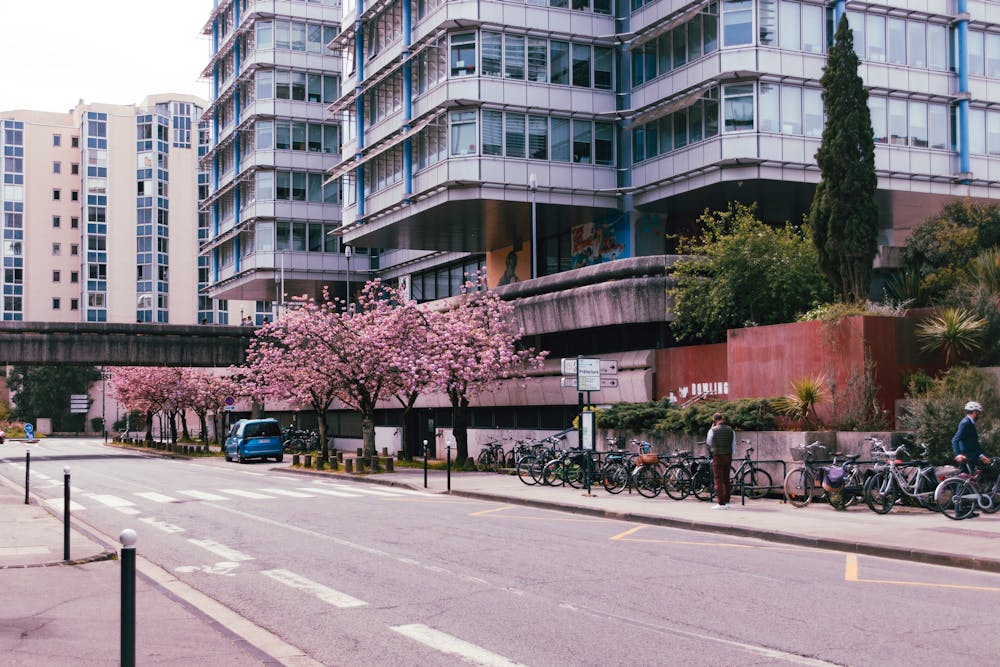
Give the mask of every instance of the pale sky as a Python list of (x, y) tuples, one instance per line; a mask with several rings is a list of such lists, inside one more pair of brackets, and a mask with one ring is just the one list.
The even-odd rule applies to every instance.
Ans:
[(136, 104), (148, 95), (162, 93), (188, 93), (208, 99), (210, 85), (199, 77), (209, 58), (211, 41), (200, 33), (213, 7), (213, 0), (170, 0), (166, 3), (134, 0), (0, 0), (0, 111), (19, 109), (67, 112), (81, 99), (89, 103)]

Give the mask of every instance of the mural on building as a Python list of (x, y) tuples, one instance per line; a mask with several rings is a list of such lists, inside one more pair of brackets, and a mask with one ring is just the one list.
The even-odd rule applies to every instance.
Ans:
[(490, 286), (502, 286), (530, 279), (531, 266), (530, 243), (521, 243), (519, 248), (515, 250), (515, 246), (507, 246), (491, 252), (487, 256), (487, 279)]
[(571, 228), (572, 268), (579, 268), (623, 258), (630, 256), (628, 223), (627, 217), (619, 215), (613, 220), (596, 221)]

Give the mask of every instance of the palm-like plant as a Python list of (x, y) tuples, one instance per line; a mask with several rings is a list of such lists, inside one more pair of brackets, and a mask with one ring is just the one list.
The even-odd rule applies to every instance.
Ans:
[(994, 247), (982, 252), (970, 261), (965, 277), (964, 284), (973, 294), (978, 293), (984, 296), (996, 306), (1000, 306), (1000, 248)]
[(815, 425), (820, 423), (814, 407), (826, 398), (826, 380), (824, 376), (806, 376), (792, 381), (792, 392), (774, 401), (774, 407), (777, 412), (805, 425)]
[(956, 361), (965, 355), (980, 351), (983, 344), (982, 340), (987, 322), (973, 312), (963, 308), (944, 308), (937, 314), (922, 321), (916, 328), (917, 340), (923, 352), (944, 352), (946, 365), (951, 365), (953, 359)]

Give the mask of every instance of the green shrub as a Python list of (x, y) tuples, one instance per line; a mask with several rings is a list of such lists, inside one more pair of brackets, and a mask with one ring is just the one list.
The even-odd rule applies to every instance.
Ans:
[(729, 424), (738, 430), (751, 431), (774, 430), (777, 424), (774, 411), (768, 399), (743, 399), (736, 401), (702, 401), (683, 408), (671, 405), (667, 400), (637, 404), (629, 403), (619, 403), (607, 410), (599, 411), (597, 417), (598, 428), (641, 433), (649, 433), (662, 436), (672, 433), (704, 435), (712, 422), (711, 416), (716, 412), (724, 413)]
[(918, 442), (924, 442), (929, 446), (932, 461), (939, 464), (951, 462), (952, 458), (951, 440), (964, 413), (964, 404), (972, 399), (983, 404), (985, 410), (976, 424), (983, 450), (990, 456), (1000, 454), (1000, 419), (996, 416), (1000, 406), (1000, 390), (993, 375), (974, 367), (958, 366), (950, 369), (942, 376), (934, 381), (932, 387), (908, 410), (899, 417), (900, 428), (914, 432)]

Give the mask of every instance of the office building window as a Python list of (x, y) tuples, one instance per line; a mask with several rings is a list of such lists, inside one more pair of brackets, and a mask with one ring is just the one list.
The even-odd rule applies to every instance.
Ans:
[(75, 136), (74, 136), (72, 137), (71, 138), (71, 147), (74, 148), (79, 148), (79, 137)]
[(897, 145), (905, 145), (907, 142), (908, 131), (907, 114), (907, 103), (905, 100), (891, 99), (888, 102), (888, 125), (889, 143)]
[(569, 119), (561, 118), (551, 118), (551, 159), (555, 161), (570, 162), (570, 123)]
[(451, 130), (451, 155), (456, 156), (477, 154), (476, 142), (476, 111), (457, 111), (450, 114)]
[(476, 74), (476, 37), (475, 33), (451, 34), (451, 58), (450, 63), (452, 76), (464, 76)]
[(613, 52), (611, 48), (596, 46), (594, 48), (594, 87), (598, 89), (607, 90), (611, 90), (613, 85)]
[[(939, 70), (946, 70), (948, 67), (948, 31), (945, 26), (937, 24), (928, 24), (926, 37), (927, 45), (927, 64), (929, 68)], [(998, 36), (998, 42), (1000, 42), (1000, 36)]]
[(986, 60), (986, 70), (987, 76), (991, 78), (1000, 79), (1000, 34), (996, 33), (988, 33), (985, 40)]
[(871, 119), (875, 143), (888, 143), (887, 118), (887, 101), (885, 98), (870, 96), (868, 101), (871, 114)]
[(524, 80), (525, 76), (525, 38), (522, 36), (510, 35), (504, 35), (505, 46), (504, 55), (505, 56), (504, 69), (504, 77), (514, 80)]
[(71, 228), (74, 229), (78, 229), (79, 227), (79, 218), (77, 217), (71, 217)]
[(506, 155), (513, 158), (525, 158), (525, 137), (526, 133), (525, 126), (526, 119), (524, 113), (506, 113), (505, 135)]
[(61, 146), (61, 135), (59, 134), (53, 134), (53, 139), (52, 144), (55, 148)]
[(52, 281), (55, 282), (60, 282), (61, 280), (61, 272), (55, 269), (52, 273)]
[(52, 194), (52, 199), (55, 200), (60, 200), (61, 198), (61, 191), (58, 189), (53, 189)]
[(56, 297), (52, 299), (52, 306), (53, 310), (59, 310), (61, 306), (61, 299), (57, 297)]
[(888, 62), (894, 64), (906, 64), (906, 23), (903, 19), (889, 18), (887, 22), (887, 28)]
[(52, 167), (52, 173), (55, 174), (60, 174), (61, 172), (61, 162), (55, 161), (57, 162), (53, 162)]
[(886, 58), (886, 47), (885, 16), (868, 14), (866, 17), (866, 28), (865, 26), (867, 60), (875, 62), (885, 62)]
[(591, 87), (591, 46), (582, 44), (572, 44), (572, 82), (574, 86), (587, 87)]
[(907, 29), (907, 40), (906, 45), (907, 49), (908, 63), (910, 66), (923, 68), (927, 66), (927, 54), (926, 27), (924, 23), (919, 21), (908, 21), (906, 25)]
[(549, 46), (550, 60), (551, 66), (550, 83), (555, 84), (569, 84), (569, 43), (561, 41), (551, 40)]
[(724, 131), (729, 132), (745, 131), (754, 129), (753, 105), (753, 84), (731, 84), (723, 87)]
[(781, 121), (782, 133), (789, 134), (801, 134), (802, 130), (802, 120), (801, 115), (802, 99), (802, 89), (794, 86), (781, 86)]
[(482, 137), (483, 155), (488, 155), (499, 156), (503, 154), (503, 113), (498, 111), (484, 110), (482, 113)]
[(502, 37), (502, 33), (483, 31), (481, 34), (481, 72), (483, 76), (500, 77), (503, 75), (502, 59), (503, 54)]
[(948, 107), (944, 105), (931, 104), (928, 108), (928, 126), (929, 130), (928, 139), (930, 148), (938, 150), (948, 150), (949, 146), (949, 118)]
[(592, 163), (592, 123), (589, 121), (573, 120), (573, 162), (577, 163), (588, 164)]
[(548, 45), (546, 40), (535, 38), (527, 38), (528, 81), (544, 83), (548, 80)]
[(71, 201), (79, 201), (79, 191), (75, 190), (71, 190)]
[(927, 104), (923, 102), (918, 102), (910, 101), (908, 110), (909, 120), (909, 145), (916, 147), (928, 147), (927, 109)]
[(985, 46), (984, 33), (979, 31), (969, 30), (967, 42), (968, 54), (968, 71), (969, 75), (974, 75), (981, 76), (985, 74)]
[(546, 160), (548, 149), (548, 118), (544, 116), (528, 116), (528, 156), (532, 159)]
[(71, 256), (78, 256), (79, 254), (79, 244), (71, 244)]
[(79, 272), (75, 271), (73, 271), (70, 275), (70, 282), (73, 283), (78, 283), (79, 281)]
[(57, 256), (61, 255), (61, 244), (59, 243), (53, 243), (51, 247), (52, 253), (53, 256)]
[(753, 4), (751, 0), (722, 0), (723, 42), (725, 46), (731, 46), (751, 44), (753, 40), (753, 16), (752, 8)]
[(71, 311), (75, 311), (79, 310), (79, 299), (77, 298), (72, 298), (70, 301), (70, 309)]
[(59, 228), (61, 225), (61, 216), (55, 215), (53, 216), (52, 217), (52, 227), (55, 228)]

